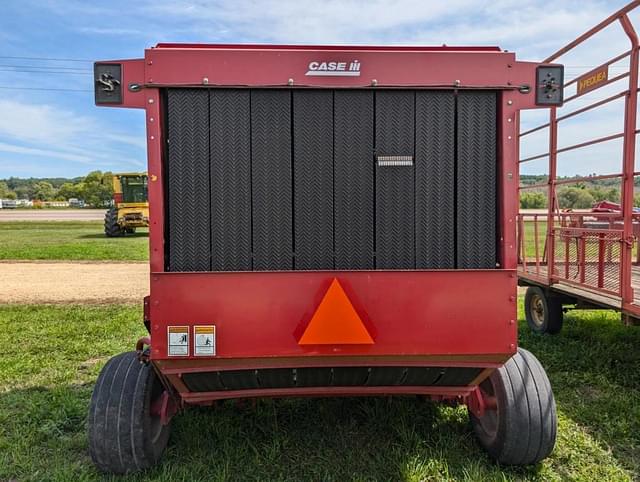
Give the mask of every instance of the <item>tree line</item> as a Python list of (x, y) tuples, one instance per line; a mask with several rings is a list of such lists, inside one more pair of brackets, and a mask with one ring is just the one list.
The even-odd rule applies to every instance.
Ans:
[(91, 171), (84, 177), (70, 178), (23, 178), (11, 177), (7, 179), (0, 180), (0, 199), (24, 199), (34, 201), (67, 201), (72, 198), (83, 200), (86, 204), (96, 207), (103, 207), (109, 204), (113, 196), (112, 172)]
[[(573, 183), (569, 186), (557, 186), (557, 196), (559, 207), (563, 209), (587, 209), (592, 207), (594, 203), (602, 201), (620, 202), (620, 179), (606, 179), (584, 182)], [(536, 189), (524, 190), (520, 191), (520, 209), (546, 209), (548, 201), (546, 188)], [(523, 186), (547, 183), (548, 177), (541, 175), (520, 175), (520, 183)], [(634, 199), (634, 206), (640, 206), (640, 194), (635, 194)], [(635, 186), (640, 186), (640, 177), (634, 181)], [(566, 177), (559, 179), (571, 179)]]

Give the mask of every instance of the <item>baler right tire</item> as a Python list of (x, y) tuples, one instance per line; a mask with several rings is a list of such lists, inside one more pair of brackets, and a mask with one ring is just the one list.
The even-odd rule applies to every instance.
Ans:
[(162, 425), (159, 415), (152, 414), (151, 409), (152, 402), (163, 393), (164, 388), (152, 367), (139, 361), (136, 352), (126, 352), (111, 358), (103, 368), (98, 378), (92, 396), (88, 416), (88, 428), (89, 450), (93, 462), (100, 471), (107, 473), (124, 474), (146, 469), (156, 464), (162, 456), (168, 441), (171, 425)]
[(542, 366), (535, 356), (526, 350), (519, 348), (517, 353), (500, 368), (494, 371), (480, 386), (484, 393), (495, 398), (495, 409), (486, 409), (483, 417), (477, 417), (470, 411), (470, 418), (476, 436), (483, 447), (494, 460), (503, 465), (529, 465), (538, 463), (550, 455), (554, 447), (557, 433), (557, 421), (556, 406), (549, 380)]
[(116, 208), (111, 208), (105, 213), (104, 226), (104, 232), (107, 237), (120, 237), (125, 235), (124, 231), (118, 223), (118, 212)]
[(563, 311), (562, 304), (559, 298), (545, 292), (542, 288), (535, 286), (531, 286), (527, 288), (524, 302), (525, 316), (530, 329), (536, 333), (541, 333), (556, 334), (561, 331), (563, 323)]

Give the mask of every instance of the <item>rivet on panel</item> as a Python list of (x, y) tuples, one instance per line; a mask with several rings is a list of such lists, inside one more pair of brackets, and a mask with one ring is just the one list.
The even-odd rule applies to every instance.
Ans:
[(515, 344), (510, 344), (510, 348), (513, 349), (515, 349)]
[(294, 85), (294, 79), (290, 78), (289, 78), (287, 82), (288, 85), (290, 86)]
[(512, 105), (513, 103), (513, 101), (512, 100), (508, 100), (507, 103), (508, 105)]
[(151, 137), (150, 135), (150, 139), (153, 140), (156, 138), (152, 135)]
[(148, 101), (149, 104), (153, 104), (154, 102), (155, 101), (151, 98), (149, 98)]
[(510, 140), (512, 139), (512, 136), (510, 136), (506, 137)]
[(509, 319), (509, 324), (511, 325), (515, 324), (515, 322), (512, 318), (510, 321)]
[(202, 82), (204, 85), (208, 85), (209, 81), (208, 77), (204, 77), (202, 80)]
[(371, 85), (373, 86), (377, 86), (378, 82), (376, 79), (374, 79), (371, 81)]
[(150, 122), (154, 122), (154, 118), (152, 116), (149, 120)]
[(458, 87), (459, 85), (460, 87), (461, 82), (460, 80), (454, 80), (454, 86)]
[(508, 122), (512, 122), (512, 118), (508, 118)]

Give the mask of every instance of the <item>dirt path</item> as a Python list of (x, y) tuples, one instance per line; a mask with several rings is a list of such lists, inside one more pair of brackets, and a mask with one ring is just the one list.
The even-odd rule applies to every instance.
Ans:
[(42, 262), (10, 262), (0, 264), (0, 303), (70, 303), (74, 302), (91, 303), (128, 302), (141, 302), (143, 297), (148, 294), (149, 284), (149, 267), (147, 263)]

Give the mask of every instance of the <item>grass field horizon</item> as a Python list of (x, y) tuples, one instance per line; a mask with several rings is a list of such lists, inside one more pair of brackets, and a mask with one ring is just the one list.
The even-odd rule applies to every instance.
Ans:
[[(473, 437), (465, 408), (440, 406), (411, 397), (400, 398), (288, 399), (238, 403), (228, 401), (211, 408), (191, 409), (175, 418), (168, 451), (160, 466), (126, 480), (411, 480), (632, 480), (640, 478), (640, 358), (636, 349), (640, 342), (640, 327), (623, 327), (617, 314), (609, 312), (570, 312), (564, 332), (556, 336), (534, 336), (520, 321), (520, 344), (538, 356), (549, 374), (558, 404), (559, 424), (558, 444), (551, 457), (539, 465), (526, 468), (501, 467), (490, 461)], [(84, 419), (95, 379), (108, 357), (131, 349), (136, 338), (144, 333), (139, 305), (103, 306), (0, 305), (0, 444), (0, 480), (40, 481), (45, 480), (112, 480), (95, 472), (88, 456)]]
[(18, 261), (33, 260), (102, 261), (148, 261), (148, 228), (138, 228), (135, 234), (116, 238), (105, 237), (102, 221), (1, 221), (0, 226), (0, 260), (14, 260)]

